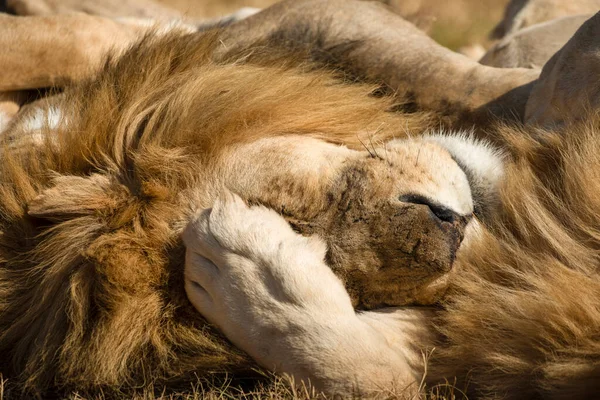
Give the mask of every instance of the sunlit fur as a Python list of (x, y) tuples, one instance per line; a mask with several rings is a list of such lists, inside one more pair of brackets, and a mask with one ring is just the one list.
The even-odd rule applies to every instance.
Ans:
[(261, 49), (212, 61), (211, 54), (218, 41), (216, 37), (184, 36), (145, 40), (118, 61), (108, 63), (98, 78), (68, 90), (64, 98), (51, 106), (52, 117), (40, 118), (35, 140), (19, 142), (19, 134), (31, 134), (27, 121), (18, 122), (8, 136), (17, 140), (4, 145), (0, 165), (0, 371), (15, 385), (37, 393), (49, 389), (127, 389), (153, 382), (184, 382), (214, 371), (249, 371), (254, 364), (215, 333), (189, 304), (183, 289), (184, 250), (179, 237), (187, 218), (199, 206), (212, 204), (209, 188), (219, 173), (210, 166), (234, 145), (274, 136), (303, 135), (364, 150), (364, 144), (424, 130), (427, 120), (419, 114), (405, 115), (389, 113), (393, 100), (370, 97), (374, 87), (343, 83), (329, 73), (283, 58), (261, 55)]
[[(183, 247), (178, 237), (188, 217), (209, 198), (193, 189), (213, 175), (209, 167), (231, 145), (279, 135), (304, 135), (359, 149), (365, 144), (362, 133), (376, 142), (398, 135), (398, 131), (379, 130), (380, 125), (402, 127), (405, 132), (422, 133), (427, 122), (420, 115), (389, 114), (390, 100), (370, 98), (372, 87), (344, 84), (328, 73), (251, 51), (248, 65), (236, 58), (210, 60), (215, 40), (164, 38), (160, 43), (144, 42), (114, 65), (108, 65), (98, 79), (69, 90), (62, 104), (61, 121), (55, 129), (41, 126), (42, 143), (5, 146), (0, 161), (0, 369), (13, 382), (35, 392), (53, 388), (67, 389), (128, 388), (154, 382), (183, 381), (214, 370), (247, 371), (253, 364), (211, 330), (188, 302), (183, 291)], [(436, 344), (427, 374), (432, 383), (456, 378), (474, 394), (505, 394), (514, 398), (542, 396), (564, 398), (598, 393), (600, 303), (598, 276), (600, 189), (600, 142), (594, 135), (599, 119), (595, 117), (584, 123), (555, 133), (505, 128), (515, 162), (507, 165), (499, 215), (480, 239), (472, 241), (459, 253), (457, 277), (437, 325), (445, 339)]]
[(552, 132), (533, 129), (503, 129), (515, 161), (508, 166), (501, 194), (501, 210), (499, 216), (484, 233), (459, 254), (453, 290), (437, 323), (444, 337), (433, 352), (428, 372), (432, 384), (457, 381), (457, 388), (467, 390), (472, 397), (531, 398), (571, 399), (596, 397), (600, 389), (600, 274), (600, 141), (598, 135), (600, 119), (593, 115), (583, 122)]
[[(307, 376), (331, 394), (340, 389), (348, 394), (349, 377), (358, 377), (363, 392), (373, 390), (374, 382), (391, 382), (390, 373), (404, 374), (410, 368), (420, 369), (413, 384), (423, 381), (436, 393), (441, 390), (436, 385), (452, 385), (455, 394), (465, 392), (471, 398), (522, 398), (584, 399), (596, 397), (599, 390), (600, 358), (600, 282), (599, 278), (600, 224), (600, 142), (597, 135), (600, 117), (593, 115), (583, 122), (553, 131), (514, 127), (499, 128), (509, 151), (499, 192), (497, 209), (458, 253), (450, 290), (433, 319), (428, 310), (400, 308), (383, 314), (371, 311), (355, 314), (331, 305), (331, 294), (336, 286), (323, 272), (319, 281), (308, 288), (289, 289), (297, 282), (305, 282), (312, 277), (281, 249), (302, 248), (282, 227), (271, 237), (280, 246), (266, 245), (257, 250), (239, 250), (240, 244), (257, 233), (236, 234), (221, 227), (227, 218), (247, 222), (264, 211), (232, 206), (227, 213), (219, 203), (215, 207), (220, 213), (211, 223), (220, 240), (210, 242), (202, 229), (194, 228), (206, 247), (202, 251), (192, 235), (187, 239), (188, 247), (210, 258), (220, 271), (213, 279), (202, 278), (204, 261), (189, 261), (188, 269), (211, 295), (211, 302), (226, 304), (255, 304), (245, 308), (246, 312), (210, 314), (229, 337), (264, 363), (272, 362), (298, 377)], [(290, 308), (272, 306), (285, 297), (276, 291), (253, 291), (232, 302), (229, 293), (216, 295), (218, 286), (234, 276), (234, 281), (251, 281), (254, 269), (284, 272), (287, 279), (281, 279), (296, 300)], [(253, 332), (254, 338), (235, 324), (254, 315), (278, 322)], [(304, 343), (303, 351), (288, 343), (289, 351), (260, 352), (260, 339), (270, 335), (270, 350), (293, 337), (293, 344)], [(361, 333), (359, 318), (377, 316), (382, 324), (375, 330)], [(387, 342), (387, 354), (401, 353), (405, 359), (385, 359), (364, 347), (378, 348), (382, 341)], [(206, 310), (206, 301), (190, 287), (190, 297), (200, 310)], [(303, 312), (313, 316), (300, 330), (285, 329), (302, 318)], [(424, 332), (415, 333), (415, 323), (439, 336), (432, 342)], [(326, 300), (321, 307), (312, 292), (318, 284)], [(271, 217), (259, 217), (263, 224), (282, 225), (283, 220), (273, 221)], [(237, 257), (213, 256), (207, 247), (217, 252), (233, 252)], [(322, 258), (322, 250), (311, 251), (305, 244), (303, 252)], [(272, 275), (263, 273), (262, 284), (273, 285)], [(347, 303), (347, 294), (334, 296), (342, 306)], [(418, 359), (423, 353), (429, 356), (424, 369)], [(395, 382), (402, 387), (412, 382), (404, 377)], [(338, 326), (350, 319), (355, 329)], [(332, 348), (336, 348), (334, 357), (325, 353)], [(247, 223), (244, 228), (262, 225)]]

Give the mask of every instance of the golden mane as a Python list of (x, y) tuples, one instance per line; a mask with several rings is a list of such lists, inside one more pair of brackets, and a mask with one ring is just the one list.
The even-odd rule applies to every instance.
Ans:
[(468, 392), (475, 397), (536, 398), (594, 398), (600, 389), (598, 378), (600, 371), (600, 212), (600, 141), (597, 134), (600, 119), (598, 115), (592, 115), (584, 121), (551, 132), (533, 128), (504, 128), (502, 134), (512, 150), (514, 161), (508, 168), (501, 194), (502, 206), (497, 219), (490, 224), (490, 228), (457, 259), (458, 270), (451, 294), (437, 324), (443, 340), (437, 344), (431, 359), (429, 378), (432, 384), (457, 379), (457, 388), (468, 388)]
[(282, 56), (268, 56), (258, 47), (243, 54), (214, 55), (219, 43), (217, 34), (157, 38), (147, 37), (116, 61), (109, 61), (96, 78), (68, 90), (59, 105), (61, 120), (58, 127), (44, 126), (39, 133), (45, 137), (43, 145), (14, 147), (6, 142), (0, 163), (0, 346), (1, 372), (19, 386), (31, 391), (136, 387), (153, 382), (171, 382), (217, 371), (249, 371), (253, 364), (207, 326), (185, 297), (182, 274), (184, 251), (179, 236), (198, 182), (210, 180), (212, 160), (233, 144), (276, 135), (305, 135), (359, 148), (365, 140), (389, 140), (392, 131), (385, 126), (404, 127), (407, 132), (422, 132), (427, 120), (421, 114), (403, 115), (388, 112), (394, 104), (390, 98), (374, 98), (373, 86), (345, 83), (334, 73)]
[[(254, 364), (211, 329), (188, 302), (183, 289), (183, 248), (179, 236), (200, 182), (211, 182), (213, 160), (233, 145), (275, 135), (303, 135), (359, 148), (365, 143), (389, 139), (401, 126), (408, 132), (421, 133), (430, 122), (421, 114), (392, 114), (393, 99), (372, 97), (375, 87), (345, 82), (335, 73), (304, 62), (302, 56), (269, 53), (260, 47), (220, 57), (218, 35), (145, 38), (120, 59), (108, 62), (97, 78), (69, 89), (60, 104), (61, 121), (58, 127), (42, 126), (43, 144), (29, 147), (5, 143), (0, 164), (0, 306), (0, 371), (20, 388), (39, 393), (49, 389), (82, 390), (133, 388), (152, 383), (171, 384), (216, 372), (249, 373)], [(514, 154), (501, 193), (501, 210), (482, 237), (460, 253), (453, 289), (437, 323), (442, 339), (436, 346), (428, 372), (431, 383), (456, 377), (476, 395), (503, 394), (513, 397), (596, 395), (600, 368), (600, 284), (598, 278), (600, 239), (600, 142), (594, 132), (600, 119), (595, 115), (584, 122), (553, 132), (511, 127), (501, 133)]]

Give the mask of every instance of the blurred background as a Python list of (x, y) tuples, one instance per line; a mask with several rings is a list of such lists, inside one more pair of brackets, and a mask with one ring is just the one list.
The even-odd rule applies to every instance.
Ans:
[[(462, 47), (480, 44), (486, 47), (489, 42), (488, 35), (491, 30), (502, 18), (503, 11), (509, 0), (388, 0), (387, 3), (407, 19), (414, 23), (433, 37), (437, 42), (454, 50), (458, 50)], [(242, 7), (253, 7), (264, 8), (276, 2), (276, 0), (157, 0), (158, 2), (175, 8), (189, 16), (197, 18), (215, 17), (233, 12)]]

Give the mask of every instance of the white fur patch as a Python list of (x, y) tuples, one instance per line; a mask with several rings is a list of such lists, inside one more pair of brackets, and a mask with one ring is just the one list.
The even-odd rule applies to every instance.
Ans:
[(46, 141), (47, 133), (58, 128), (61, 125), (65, 123), (65, 119), (60, 108), (54, 105), (47, 107), (40, 107), (30, 111), (17, 120), (15, 125), (12, 125), (11, 132), (15, 133), (14, 141), (22, 144), (25, 141), (34, 145), (41, 145)]
[(487, 142), (474, 138), (473, 133), (461, 132), (450, 133), (440, 132), (425, 136), (423, 140), (429, 140), (437, 143), (449, 151), (456, 160), (462, 165), (466, 166), (479, 176), (484, 177), (490, 182), (497, 183), (502, 179), (504, 172), (504, 154)]
[(473, 199), (475, 213), (481, 218), (486, 218), (492, 215), (499, 205), (499, 186), (504, 174), (504, 154), (487, 142), (474, 138), (472, 133), (459, 132), (447, 134), (442, 132), (427, 136), (423, 139), (435, 143), (445, 148), (464, 171), (468, 179)]
[(41, 108), (36, 109), (33, 114), (27, 118), (23, 122), (23, 128), (28, 132), (34, 133), (43, 129), (56, 129), (61, 122), (62, 118), (62, 114), (61, 109), (55, 106), (52, 106), (47, 109)]

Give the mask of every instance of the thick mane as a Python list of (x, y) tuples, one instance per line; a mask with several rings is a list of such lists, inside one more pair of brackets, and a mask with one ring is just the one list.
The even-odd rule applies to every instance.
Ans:
[[(251, 363), (211, 330), (187, 302), (183, 288), (183, 247), (178, 235), (193, 202), (197, 207), (203, 192), (217, 172), (210, 165), (233, 144), (273, 135), (300, 134), (357, 147), (363, 142), (385, 140), (398, 131), (421, 132), (426, 120), (420, 115), (389, 114), (393, 100), (371, 96), (374, 87), (343, 83), (330, 72), (288, 59), (262, 55), (260, 47), (239, 55), (214, 56), (214, 49), (220, 45), (216, 34), (202, 36), (147, 37), (117, 61), (109, 61), (96, 79), (68, 90), (58, 106), (61, 117), (57, 127), (46, 122), (36, 134), (46, 137), (40, 145), (5, 144), (0, 163), (0, 343), (1, 373), (28, 390), (138, 387), (144, 383), (180, 380), (214, 371), (217, 364), (221, 370), (249, 370)], [(19, 126), (9, 136), (18, 138)]]
[[(261, 46), (228, 55), (215, 33), (204, 35), (147, 37), (116, 61), (109, 61), (95, 79), (68, 89), (59, 104), (50, 104), (49, 114), (61, 111), (57, 127), (49, 120), (34, 134), (45, 139), (31, 146), (19, 139), (20, 125), (4, 141), (0, 166), (0, 372), (20, 388), (31, 391), (116, 389), (185, 381), (214, 372), (248, 373), (254, 365), (207, 325), (189, 303), (182, 288), (184, 251), (179, 235), (193, 207), (210, 207), (209, 191), (220, 173), (214, 163), (235, 145), (275, 135), (303, 135), (357, 148), (391, 138), (399, 132), (422, 133), (429, 121), (422, 114), (393, 114), (394, 99), (373, 97), (374, 86), (347, 83), (333, 72), (306, 63), (302, 57), (265, 51)], [(428, 373), (432, 382), (459, 377), (458, 385), (480, 395), (505, 395), (512, 398), (594, 396), (600, 389), (597, 377), (600, 372), (600, 284), (598, 278), (600, 239), (600, 141), (594, 133), (600, 120), (596, 115), (586, 121), (555, 132), (506, 127), (503, 136), (514, 154), (501, 193), (501, 210), (480, 237), (459, 253), (459, 267), (447, 305), (436, 324), (443, 339), (436, 346)]]
[(600, 230), (600, 179), (600, 141), (597, 136), (598, 116), (592, 116), (584, 122), (553, 132), (530, 129), (506, 129), (504, 135), (512, 145), (516, 161), (509, 167), (502, 192), (502, 210), (490, 230), (463, 252), (457, 261), (460, 266), (448, 304), (438, 324), (445, 341), (439, 343), (432, 356), (432, 383), (459, 377), (458, 388), (467, 388), (475, 397), (538, 398), (589, 398), (597, 396), (600, 386), (597, 378), (600, 371)]

